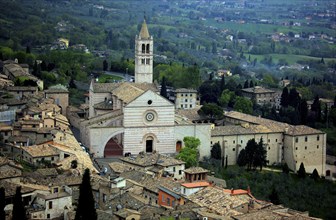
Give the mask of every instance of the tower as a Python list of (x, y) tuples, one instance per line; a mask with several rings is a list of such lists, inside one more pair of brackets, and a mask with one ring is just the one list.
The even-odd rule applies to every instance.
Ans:
[(136, 36), (135, 41), (135, 83), (152, 83), (153, 81), (153, 37), (149, 35), (149, 34), (146, 22), (144, 19), (139, 35)]

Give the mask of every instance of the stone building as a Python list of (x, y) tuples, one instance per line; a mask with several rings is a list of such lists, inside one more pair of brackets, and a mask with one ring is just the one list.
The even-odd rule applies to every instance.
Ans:
[(156, 85), (152, 82), (153, 78), (153, 64), (152, 60), (153, 54), (153, 39), (149, 34), (146, 23), (144, 21), (140, 34), (136, 37), (135, 66), (135, 83), (126, 82), (118, 83), (99, 83), (92, 81), (90, 86), (89, 95), (89, 118), (80, 123), (81, 139), (85, 145), (90, 147), (90, 151), (97, 157), (101, 157), (115, 155), (122, 155), (126, 153), (137, 154), (141, 152), (151, 153), (156, 152), (166, 154), (174, 153), (179, 150), (183, 143), (184, 136), (193, 136), (201, 139), (202, 147), (200, 149), (202, 157), (209, 154), (208, 150), (201, 150), (210, 148), (210, 124), (194, 124), (186, 119), (180, 120), (175, 113), (175, 105), (160, 95)]
[(66, 114), (67, 107), (69, 106), (69, 92), (67, 88), (61, 85), (57, 85), (49, 87), (49, 89), (44, 91), (45, 93), (45, 97), (47, 98), (51, 98), (55, 101), (53, 102), (60, 107), (61, 107), (61, 114), (65, 116)]
[(299, 125), (295, 126), (284, 123), (245, 114), (238, 112), (233, 111), (225, 113), (225, 120), (227, 124), (234, 124), (231, 125), (215, 127), (212, 131), (212, 144), (219, 142), (222, 148), (222, 157), (228, 160), (228, 164), (235, 164), (240, 151), (246, 146), (248, 140), (254, 138), (258, 142), (263, 138), (264, 147), (267, 152), (267, 160), (269, 160), (269, 164), (278, 164), (286, 162), (290, 168), (295, 172), (299, 169), (300, 164), (303, 163), (307, 172), (312, 173), (314, 169), (317, 169), (318, 173), (325, 176), (326, 148), (326, 133), (303, 125)]
[(274, 96), (275, 95), (275, 91), (258, 86), (254, 86), (256, 87), (242, 89), (242, 96), (243, 96), (252, 100), (255, 100), (257, 104), (261, 105), (270, 104), (272, 107), (275, 103)]
[(193, 89), (188, 89), (183, 88), (179, 89), (176, 89), (175, 92), (175, 108), (178, 109), (192, 109), (196, 107), (196, 105), (199, 105), (199, 101), (197, 97), (197, 90)]

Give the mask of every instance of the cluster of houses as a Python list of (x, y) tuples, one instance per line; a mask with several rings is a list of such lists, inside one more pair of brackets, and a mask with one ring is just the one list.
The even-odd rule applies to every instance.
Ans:
[[(16, 187), (20, 186), (28, 216), (32, 219), (74, 219), (82, 173), (87, 167), (91, 172), (91, 182), (99, 219), (159, 219), (164, 216), (176, 218), (203, 219), (248, 219), (266, 216), (271, 219), (311, 219), (308, 214), (295, 211), (254, 198), (250, 189), (226, 189), (225, 181), (209, 175), (209, 171), (199, 167), (185, 168), (185, 163), (173, 157), (184, 147), (184, 137), (190, 136), (200, 139), (199, 153), (200, 158), (209, 157), (212, 144), (219, 143), (221, 147), (221, 157), (228, 165), (236, 164), (239, 153), (250, 139), (263, 140), (270, 164), (287, 163), (290, 169), (296, 172), (302, 162), (310, 174), (315, 169), (323, 176), (326, 172), (326, 134), (318, 130), (305, 126), (295, 126), (236, 112), (223, 112), (225, 125), (217, 126), (201, 117), (198, 113), (199, 108), (196, 89), (177, 89), (175, 104), (159, 94), (157, 86), (153, 83), (153, 37), (149, 35), (145, 21), (136, 39), (135, 58), (135, 82), (101, 83), (91, 81), (86, 103), (79, 108), (69, 106), (68, 89), (61, 85), (52, 86), (43, 91), (43, 82), (29, 73), (27, 66), (10, 61), (2, 62), (1, 88), (0, 135), (1, 152), (0, 163), (0, 186), (6, 189), (6, 213), (10, 216)], [(274, 92), (260, 87), (244, 89), (243, 95), (256, 99), (258, 104), (275, 103), (273, 98)], [(100, 176), (90, 157), (118, 157), (119, 161), (109, 163), (111, 171), (108, 175)], [(90, 154), (84, 150), (72, 133), (70, 125), (79, 129), (82, 143), (89, 148)], [(16, 78), (22, 76), (36, 83), (28, 86), (15, 86)], [(32, 168), (28, 173), (18, 162)]]
[[(226, 189), (226, 182), (211, 175), (208, 170), (200, 167), (191, 167), (185, 170), (185, 163), (181, 161), (165, 155), (154, 153), (120, 158), (120, 161), (110, 163), (111, 173), (107, 176), (99, 176), (92, 172), (91, 179), (92, 190), (95, 201), (95, 205), (99, 219), (159, 219), (166, 217), (196, 219), (249, 219), (255, 216), (269, 217), (271, 219), (277, 218), (298, 219), (317, 219), (309, 217), (308, 212), (300, 212), (286, 208), (280, 205), (275, 205), (269, 202), (256, 199), (250, 189)], [(0, 157), (0, 187), (5, 187), (6, 203), (5, 210), (9, 219), (11, 215), (12, 203), (15, 195), (16, 187), (20, 186), (27, 216), (31, 219), (74, 219), (76, 205), (78, 201), (81, 178), (76, 168), (63, 169), (66, 167), (40, 168), (30, 172), (23, 172), (22, 166), (7, 158)]]

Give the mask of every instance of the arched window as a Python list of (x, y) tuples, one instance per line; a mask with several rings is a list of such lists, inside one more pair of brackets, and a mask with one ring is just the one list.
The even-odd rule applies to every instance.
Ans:
[(146, 47), (146, 53), (150, 53), (150, 44), (147, 44)]
[(146, 48), (145, 44), (142, 44), (142, 53), (145, 53), (145, 48), (146, 50), (145, 46)]

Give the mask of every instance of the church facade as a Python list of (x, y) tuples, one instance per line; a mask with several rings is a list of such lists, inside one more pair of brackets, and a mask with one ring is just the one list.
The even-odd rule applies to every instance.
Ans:
[(105, 157), (123, 155), (126, 153), (137, 154), (141, 152), (151, 153), (156, 152), (166, 154), (173, 154), (179, 151), (183, 145), (183, 138), (186, 136), (193, 136), (199, 138), (202, 144), (200, 150), (204, 157), (210, 153), (210, 146), (211, 128), (210, 124), (194, 124), (186, 118), (179, 116), (175, 113), (175, 105), (164, 97), (160, 96), (157, 86), (153, 82), (153, 37), (149, 35), (148, 28), (144, 20), (140, 33), (135, 39), (135, 82), (107, 83), (98, 83), (94, 81), (91, 82), (89, 93), (89, 118), (81, 123), (81, 138), (83, 143), (89, 147), (91, 152), (97, 157)]

